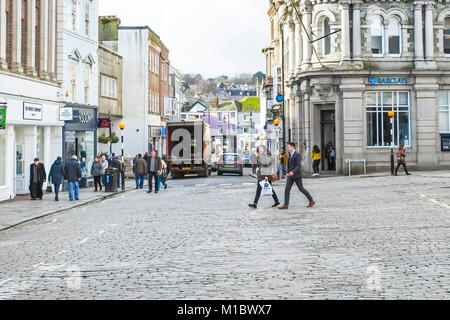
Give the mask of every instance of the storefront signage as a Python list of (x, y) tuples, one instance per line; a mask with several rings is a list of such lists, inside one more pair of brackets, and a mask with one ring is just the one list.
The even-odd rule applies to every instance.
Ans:
[(450, 152), (450, 134), (442, 134), (441, 137), (441, 150), (444, 152)]
[(160, 127), (151, 127), (151, 135), (152, 139), (154, 137), (162, 137), (162, 128)]
[(111, 126), (110, 120), (107, 118), (99, 118), (98, 121), (98, 127), (101, 128), (110, 128)]
[(409, 84), (410, 82), (408, 78), (394, 77), (372, 77), (370, 78), (369, 79), (369, 83), (373, 85), (378, 84)]
[(60, 121), (72, 121), (73, 119), (73, 109), (71, 108), (60, 108)]
[(24, 103), (23, 106), (23, 119), (26, 120), (36, 120), (41, 121), (42, 119), (42, 105), (28, 103)]
[(97, 122), (96, 109), (90, 108), (81, 108), (73, 107), (73, 120), (65, 120), (65, 126), (66, 130), (85, 131), (96, 130), (98, 124)]
[(66, 131), (65, 134), (65, 142), (70, 143), (74, 143), (76, 140), (75, 131)]
[(6, 104), (0, 103), (0, 129), (5, 129), (6, 127)]

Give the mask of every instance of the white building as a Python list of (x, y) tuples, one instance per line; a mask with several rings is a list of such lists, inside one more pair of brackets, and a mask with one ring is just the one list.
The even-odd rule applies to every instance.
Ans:
[[(29, 169), (35, 157), (39, 157), (48, 172), (53, 161), (62, 151), (62, 127), (64, 123), (59, 120), (59, 111), (63, 104), (61, 100), (63, 93), (57, 81), (57, 56), (60, 40), (57, 36), (57, 25), (60, 20), (57, 16), (57, 7), (61, 5), (61, 1), (51, 0), (44, 0), (12, 1), (0, 0), (0, 107), (6, 107), (6, 129), (0, 129), (0, 201), (12, 199), (17, 195), (29, 193)], [(6, 31), (11, 28), (11, 32)]]
[(167, 107), (169, 109), (165, 109), (165, 113), (169, 118), (170, 121), (175, 122), (181, 121), (181, 106), (183, 99), (184, 93), (183, 93), (181, 84), (183, 76), (178, 70), (171, 66), (170, 67), (170, 92), (169, 99)]
[(77, 154), (86, 177), (90, 177), (90, 169), (97, 151), (97, 122), (98, 100), (98, 0), (60, 0), (58, 4), (58, 42), (57, 53), (58, 79), (62, 84), (63, 89), (66, 93), (65, 100), (65, 107), (72, 112), (72, 120), (66, 121), (63, 130), (63, 158), (66, 160)]

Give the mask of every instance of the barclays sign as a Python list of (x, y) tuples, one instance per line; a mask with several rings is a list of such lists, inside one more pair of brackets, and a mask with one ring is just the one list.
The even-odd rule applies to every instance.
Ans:
[(369, 78), (369, 83), (373, 85), (378, 84), (404, 84), (406, 85), (410, 83), (409, 79), (408, 78), (394, 77), (383, 77), (385, 78), (377, 77), (373, 77)]

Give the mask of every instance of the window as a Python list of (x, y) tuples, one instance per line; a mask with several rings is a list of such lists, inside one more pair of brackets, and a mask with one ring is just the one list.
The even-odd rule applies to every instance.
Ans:
[(72, 30), (76, 32), (77, 22), (77, 1), (79, 0), (72, 0)]
[(234, 118), (232, 119), (236, 118), (236, 113), (234, 112), (231, 113), (231, 118)]
[(331, 52), (331, 40), (330, 36), (326, 36), (330, 34), (330, 22), (328, 18), (326, 18), (323, 20), (322, 29), (322, 36), (326, 38), (323, 39), (323, 55), (325, 56), (330, 54)]
[(232, 124), (231, 127), (231, 131), (234, 132), (236, 131), (236, 125)]
[(443, 35), (444, 39), (443, 38), (444, 46), (444, 53), (450, 55), (450, 17), (446, 17), (448, 18), (445, 18)]
[(88, 36), (90, 35), (90, 1), (88, 0), (86, 2), (86, 6), (85, 11), (86, 9), (85, 16), (85, 35)]
[(449, 106), (450, 102), (450, 91), (440, 91), (439, 94), (439, 128), (440, 132), (446, 133), (450, 133), (450, 110)]
[(223, 115), (220, 111), (218, 114), (218, 120), (219, 122), (223, 122)]
[(71, 100), (72, 102), (76, 102), (76, 92), (77, 88), (76, 84), (77, 80), (77, 65), (75, 62), (71, 64), (71, 89), (70, 87)]
[(90, 85), (90, 75), (91, 71), (90, 67), (86, 67), (85, 70), (85, 81), (84, 100), (86, 104), (89, 104), (90, 102), (90, 89), (89, 91)]
[(217, 129), (218, 133), (219, 134), (223, 134), (223, 128), (219, 126)]
[(379, 55), (377, 56), (383, 55), (384, 49), (383, 51), (384, 33), (384, 26), (382, 21), (380, 17), (377, 17), (372, 23), (370, 28), (371, 32), (371, 40), (372, 54), (375, 55)]
[(115, 99), (117, 99), (117, 80), (114, 78), (109, 77), (104, 75), (101, 75), (101, 96), (104, 97)]
[(397, 18), (393, 18), (390, 22), (387, 30), (388, 36), (388, 40), (389, 54), (396, 55), (400, 55), (401, 51), (401, 28), (399, 20)]
[(389, 111), (395, 111), (394, 124), (394, 146), (402, 144), (406, 147), (411, 147), (410, 134), (410, 103), (409, 92), (368, 92), (366, 96), (367, 108), (366, 107), (367, 117), (367, 147), (390, 147), (391, 143), (391, 129), (390, 118), (387, 116)]

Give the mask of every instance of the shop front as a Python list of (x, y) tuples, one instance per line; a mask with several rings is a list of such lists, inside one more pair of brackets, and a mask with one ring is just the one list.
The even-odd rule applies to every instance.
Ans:
[(82, 174), (83, 178), (88, 179), (92, 178), (90, 173), (90, 169), (97, 153), (97, 109), (93, 108), (74, 106), (66, 106), (66, 110), (70, 110), (72, 120), (66, 120), (63, 130), (63, 157), (66, 162), (74, 155), (77, 157), (82, 169)]
[(149, 141), (150, 150), (154, 149), (158, 150), (160, 156), (165, 155), (166, 155), (166, 127), (157, 126), (151, 126), (149, 127), (149, 131), (150, 143)]

